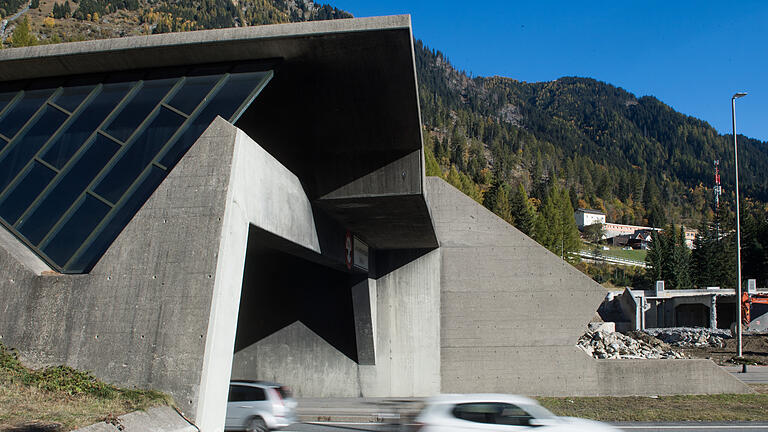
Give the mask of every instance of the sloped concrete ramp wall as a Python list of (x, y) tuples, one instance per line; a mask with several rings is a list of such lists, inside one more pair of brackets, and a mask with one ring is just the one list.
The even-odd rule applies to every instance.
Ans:
[(596, 361), (575, 346), (577, 341), (605, 295), (604, 288), (441, 179), (430, 176), (427, 180), (426, 195), (441, 249), (441, 392), (498, 392), (534, 395), (625, 395), (740, 392), (750, 391), (747, 387), (709, 361)]
[[(206, 397), (215, 393), (201, 390), (207, 378), (216, 381), (216, 370), (226, 369), (221, 379), (225, 399), (230, 364), (210, 364), (210, 358), (222, 352), (231, 359), (231, 345), (214, 347), (215, 334), (223, 316), (236, 316), (240, 284), (227, 288), (218, 272), (221, 237), (237, 129), (219, 117), (208, 129), (134, 217), (89, 274), (79, 275), (37, 275), (0, 246), (0, 267), (4, 270), (0, 283), (0, 341), (19, 350), (22, 360), (33, 367), (63, 364), (93, 372), (98, 377), (122, 386), (158, 389), (170, 393), (182, 411), (200, 424), (206, 421), (202, 412)], [(222, 301), (232, 303), (234, 295), (234, 311), (215, 303)]]

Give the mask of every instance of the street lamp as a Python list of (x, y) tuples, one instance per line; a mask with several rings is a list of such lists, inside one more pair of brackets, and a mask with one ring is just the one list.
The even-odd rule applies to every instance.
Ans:
[[(733, 95), (731, 100), (732, 104), (732, 121), (733, 129), (734, 151), (735, 164), (736, 186), (735, 192), (736, 194), (736, 223), (737, 245), (737, 327), (737, 357), (742, 357), (742, 287), (741, 264), (740, 228), (739, 186), (738, 163), (737, 142), (735, 112), (735, 100), (748, 94), (745, 92), (738, 92)], [(742, 371), (745, 371), (745, 366)]]

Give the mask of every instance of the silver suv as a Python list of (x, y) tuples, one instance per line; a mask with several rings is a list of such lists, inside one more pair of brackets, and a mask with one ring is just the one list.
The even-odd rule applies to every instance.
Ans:
[(293, 398), (288, 388), (279, 384), (265, 381), (231, 381), (227, 406), (225, 429), (234, 431), (265, 432), (285, 427), (297, 421), (296, 412), (297, 403)]

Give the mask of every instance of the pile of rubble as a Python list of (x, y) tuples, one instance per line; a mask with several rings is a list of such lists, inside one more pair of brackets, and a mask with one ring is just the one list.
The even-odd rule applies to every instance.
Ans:
[(646, 329), (646, 333), (657, 338), (666, 343), (673, 346), (690, 348), (691, 347), (710, 347), (721, 348), (725, 346), (725, 340), (731, 337), (730, 330), (699, 328), (687, 328), (681, 327), (679, 328), (668, 328)]
[[(591, 356), (598, 359), (675, 359), (688, 358), (685, 354), (675, 351), (668, 345), (658, 340), (654, 342), (638, 339), (616, 332), (594, 331), (588, 331), (578, 340), (578, 346)], [(649, 336), (641, 339), (653, 339)]]

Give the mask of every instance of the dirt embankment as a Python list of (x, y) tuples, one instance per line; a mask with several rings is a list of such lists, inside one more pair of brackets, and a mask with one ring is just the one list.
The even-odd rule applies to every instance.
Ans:
[[(685, 353), (694, 358), (705, 358), (712, 359), (716, 363), (721, 365), (734, 364), (741, 364), (743, 361), (735, 360), (737, 349), (737, 338), (724, 339), (724, 347), (699, 347), (681, 348)], [(768, 365), (768, 335), (764, 334), (758, 335), (744, 335), (742, 339), (742, 349), (744, 361), (751, 364)]]

